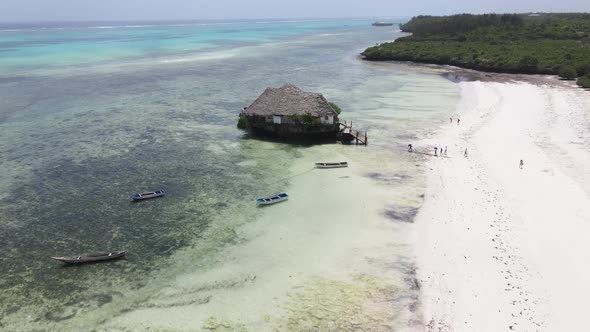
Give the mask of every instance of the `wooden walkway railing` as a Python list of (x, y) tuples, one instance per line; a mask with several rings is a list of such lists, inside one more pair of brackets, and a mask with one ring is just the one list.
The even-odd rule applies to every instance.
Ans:
[(352, 120), (349, 124), (347, 121), (342, 122), (339, 119), (338, 124), (342, 126), (341, 133), (344, 140), (350, 142), (355, 141), (355, 145), (368, 145), (368, 140), (366, 130), (363, 135), (358, 131), (354, 131), (352, 125)]

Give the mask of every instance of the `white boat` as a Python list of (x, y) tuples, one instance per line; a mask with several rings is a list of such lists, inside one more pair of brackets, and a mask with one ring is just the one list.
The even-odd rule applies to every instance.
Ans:
[(274, 195), (269, 196), (256, 199), (257, 206), (258, 205), (268, 205), (273, 204), (284, 201), (288, 199), (288, 194), (283, 192), (282, 193), (278, 193)]
[(157, 190), (157, 191), (141, 193), (132, 195), (131, 198), (134, 201), (138, 201), (152, 198), (164, 196), (167, 193), (163, 190)]
[(318, 168), (333, 168), (348, 167), (348, 163), (346, 162), (325, 162), (321, 163), (317, 163), (314, 165)]

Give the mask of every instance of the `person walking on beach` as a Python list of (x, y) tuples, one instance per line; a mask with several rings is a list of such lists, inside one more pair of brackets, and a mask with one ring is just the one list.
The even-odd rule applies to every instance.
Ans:
[(450, 123), (454, 122), (453, 121), (453, 118), (451, 116), (450, 118)]
[(460, 121), (459, 117), (458, 119), (457, 117), (457, 123), (459, 126)]
[(413, 147), (412, 144), (408, 144), (408, 152), (412, 152), (413, 151)]
[(447, 146), (445, 146), (444, 153), (445, 156), (447, 156)]
[(434, 156), (438, 156), (437, 152), (438, 148), (438, 147), (435, 146), (434, 149)]
[(464, 152), (464, 157), (467, 157), (468, 155), (467, 147)]
[(519, 168), (522, 169), (523, 169), (524, 163), (522, 159), (521, 159), (519, 164)]

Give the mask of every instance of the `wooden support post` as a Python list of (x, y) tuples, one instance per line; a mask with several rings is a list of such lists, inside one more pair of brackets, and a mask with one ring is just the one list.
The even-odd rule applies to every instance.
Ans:
[(365, 130), (365, 146), (369, 145), (368, 144), (367, 133)]

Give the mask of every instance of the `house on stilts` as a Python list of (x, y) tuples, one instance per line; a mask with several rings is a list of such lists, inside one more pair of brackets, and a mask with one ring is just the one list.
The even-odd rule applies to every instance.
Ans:
[(241, 121), (246, 121), (247, 127), (255, 133), (290, 139), (336, 139), (339, 132), (338, 114), (322, 94), (306, 92), (291, 84), (286, 84), (279, 88), (268, 88), (249, 106), (243, 109), (240, 115)]
[(352, 127), (339, 119), (340, 108), (334, 104), (327, 101), (322, 94), (304, 91), (291, 84), (286, 84), (278, 88), (267, 88), (252, 104), (241, 111), (238, 127), (242, 129), (247, 129), (256, 134), (269, 136), (282, 139), (301, 141), (335, 141), (339, 139), (351, 140), (349, 133), (352, 132)]

